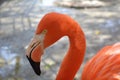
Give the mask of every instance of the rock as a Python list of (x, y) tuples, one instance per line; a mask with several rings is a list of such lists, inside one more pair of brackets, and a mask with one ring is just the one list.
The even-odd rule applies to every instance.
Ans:
[(101, 7), (106, 5), (104, 2), (100, 1), (96, 1), (96, 0), (91, 1), (87, 0), (89, 1), (60, 1), (62, 2), (59, 1), (55, 2), (56, 5), (61, 6), (73, 8), (96, 8)]
[(2, 58), (0, 58), (0, 67), (3, 67), (5, 64), (6, 63), (4, 59)]

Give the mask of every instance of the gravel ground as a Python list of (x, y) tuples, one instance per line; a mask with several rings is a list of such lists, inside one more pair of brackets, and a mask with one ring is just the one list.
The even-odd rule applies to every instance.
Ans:
[[(86, 54), (82, 65), (76, 76), (76, 80), (80, 77), (81, 72), (85, 63), (103, 47), (107, 45), (111, 45), (117, 42), (119, 42), (120, 38), (119, 33), (120, 35), (120, 14), (119, 16), (120, 10), (120, 1), (116, 0), (116, 2), (112, 0), (109, 2), (106, 0), (106, 4), (111, 4), (103, 7), (87, 9), (87, 8), (83, 9), (65, 8), (61, 7), (49, 6), (43, 6), (40, 1), (41, 0), (29, 0), (31, 1), (25, 0), (5, 0), (7, 1), (2, 1), (0, 4), (0, 54), (5, 53), (3, 54), (7, 54), (4, 56), (0, 55), (0, 80), (54, 80), (60, 65), (61, 61), (63, 58), (69, 46), (68, 39), (66, 36), (61, 39), (56, 43), (50, 47), (46, 49), (45, 54), (43, 57), (43, 60), (41, 65), (42, 69), (42, 75), (39, 77), (35, 75), (25, 56), (25, 48), (28, 43), (33, 36), (38, 23), (45, 14), (53, 11), (62, 13), (70, 15), (73, 18), (80, 24), (86, 36), (87, 46)], [(9, 60), (4, 58), (5, 56), (11, 57), (11, 58), (15, 58), (17, 61), (16, 62), (12, 64)], [(10, 54), (9, 56), (8, 55), (8, 50)], [(17, 57), (14, 57), (14, 55), (17, 55)], [(7, 64), (4, 63), (7, 62)]]

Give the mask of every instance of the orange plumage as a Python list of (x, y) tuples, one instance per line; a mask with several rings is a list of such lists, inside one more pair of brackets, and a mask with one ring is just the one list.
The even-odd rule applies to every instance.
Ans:
[(105, 47), (101, 50), (90, 60), (89, 60), (84, 69), (82, 75), (82, 80), (120, 80), (120, 43), (117, 43), (111, 46), (107, 46)]
[[(41, 59), (42, 54), (43, 56), (44, 49), (48, 47), (64, 36), (68, 36), (70, 44), (69, 50), (68, 51), (61, 64), (60, 69), (56, 77), (56, 80), (73, 80), (75, 75), (80, 67), (80, 66), (82, 63), (84, 56), (86, 48), (86, 43), (84, 34), (78, 23), (70, 17), (66, 15), (58, 13), (52, 12), (53, 13), (49, 13), (43, 17), (38, 26), (36, 30), (35, 35), (37, 35), (37, 40), (35, 36), (35, 39), (34, 37), (28, 48), (27, 53), (27, 57), (31, 64), (36, 74), (40, 75), (39, 65), (41, 60), (37, 59), (39, 58)], [(110, 46), (108, 46), (99, 51), (86, 65), (83, 71), (83, 73), (81, 79), (84, 80), (120, 80), (120, 43), (117, 43), (117, 44)], [(38, 36), (42, 36), (43, 34), (43, 37), (42, 38)], [(42, 32), (47, 31), (44, 33)], [(36, 43), (41, 42), (38, 44)], [(33, 46), (35, 47), (32, 47)]]

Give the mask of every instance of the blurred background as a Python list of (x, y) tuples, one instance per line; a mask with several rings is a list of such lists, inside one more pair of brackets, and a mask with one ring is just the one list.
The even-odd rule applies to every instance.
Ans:
[(81, 67), (76, 75), (75, 80), (79, 80), (81, 73), (82, 70), (85, 63), (102, 48), (106, 45), (111, 45), (115, 43), (120, 41), (120, 0), (0, 0), (0, 80), (55, 80), (56, 75), (59, 69), (59, 67), (64, 56), (66, 51), (67, 51), (69, 46), (68, 39), (66, 36), (61, 39), (56, 43), (50, 47), (46, 49), (45, 54), (42, 59), (41, 68), (42, 66), (42, 72), (41, 76), (37, 76), (33, 71), (27, 59), (26, 58), (25, 53), (26, 47), (29, 42), (33, 36), (36, 28), (39, 22), (44, 15), (49, 12), (57, 12), (66, 14), (70, 16), (78, 22), (81, 26), (86, 36), (87, 46), (86, 54), (84, 60), (84, 61)]

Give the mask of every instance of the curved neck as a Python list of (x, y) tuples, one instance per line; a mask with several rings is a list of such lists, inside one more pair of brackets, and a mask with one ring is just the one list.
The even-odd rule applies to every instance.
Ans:
[(85, 37), (83, 32), (78, 24), (73, 26), (77, 28), (71, 29), (71, 30), (68, 35), (70, 43), (70, 46), (68, 52), (64, 58), (62, 63), (60, 69), (56, 78), (56, 80), (73, 80), (75, 75), (77, 72), (83, 60), (86, 47)]

